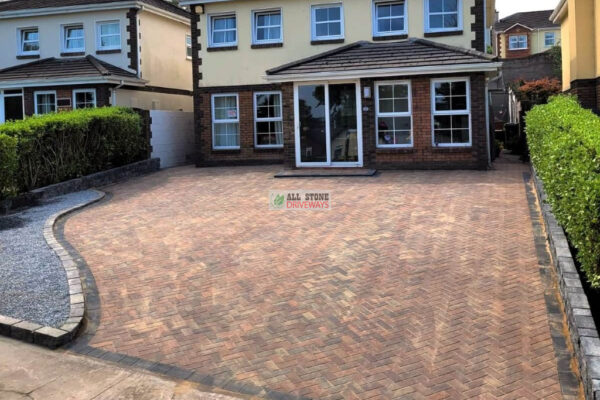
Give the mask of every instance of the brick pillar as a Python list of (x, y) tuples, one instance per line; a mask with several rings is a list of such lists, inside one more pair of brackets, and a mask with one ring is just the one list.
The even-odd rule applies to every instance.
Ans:
[(197, 167), (203, 165), (202, 146), (202, 119), (204, 118), (203, 111), (203, 103), (205, 96), (202, 95), (200, 85), (202, 78), (202, 73), (199, 71), (202, 64), (200, 38), (201, 40), (201, 29), (199, 28), (200, 18), (198, 11), (199, 7), (191, 5), (191, 29), (192, 51), (193, 94), (194, 112), (194, 129), (196, 150), (195, 155), (195, 163)]

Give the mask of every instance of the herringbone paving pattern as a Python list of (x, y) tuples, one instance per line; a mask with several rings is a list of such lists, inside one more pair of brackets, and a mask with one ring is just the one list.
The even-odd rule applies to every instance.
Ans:
[[(107, 188), (113, 198), (70, 218), (65, 225), (65, 237), (83, 255), (96, 280), (101, 302), (101, 321), (90, 344), (94, 347), (195, 370), (213, 376), (216, 383), (235, 380), (293, 395), (317, 399), (561, 399), (556, 363), (539, 273), (522, 173), (527, 169), (522, 164), (499, 162), (494, 171), (385, 172), (374, 178), (272, 179), (277, 167), (195, 169), (190, 167), (171, 169)], [(332, 191), (332, 211), (268, 211), (268, 189), (323, 189)]]

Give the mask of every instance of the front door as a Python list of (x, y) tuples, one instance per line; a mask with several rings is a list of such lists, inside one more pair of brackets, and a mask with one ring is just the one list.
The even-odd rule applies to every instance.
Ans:
[(23, 119), (24, 115), (23, 108), (23, 94), (21, 90), (6, 90), (4, 91), (0, 91), (0, 124), (6, 121), (15, 120), (19, 120)]
[(360, 105), (360, 85), (356, 82), (332, 83), (320, 83), (295, 84), (296, 166), (301, 167), (362, 167), (362, 145)]

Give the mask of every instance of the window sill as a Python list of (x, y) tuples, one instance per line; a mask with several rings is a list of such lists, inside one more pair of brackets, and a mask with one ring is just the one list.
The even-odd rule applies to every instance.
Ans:
[(335, 39), (317, 40), (313, 40), (311, 41), (311, 45), (318, 45), (337, 44), (344, 43), (345, 39), (341, 38), (339, 39)]
[(283, 146), (275, 147), (268, 147), (254, 146), (254, 151), (261, 152), (279, 152), (283, 151)]
[(467, 146), (433, 146), (432, 150), (433, 152), (444, 153), (470, 153), (473, 151), (471, 145)]
[(85, 52), (61, 52), (60, 55), (62, 57), (69, 57), (84, 56), (85, 54)]
[(279, 48), (283, 47), (283, 43), (279, 42), (280, 43), (270, 43), (256, 44), (252, 44), (251, 47), (253, 49), (275, 48)]
[(433, 37), (454, 36), (458, 36), (463, 35), (463, 30), (455, 30), (453, 31), (448, 31), (430, 32), (426, 32), (424, 33), (424, 37)]
[(237, 154), (241, 153), (241, 149), (223, 149), (213, 148), (212, 151), (213, 154)]
[(96, 53), (97, 55), (110, 54), (117, 54), (122, 52), (122, 50), (120, 49), (112, 49), (110, 50), (97, 50)]
[(376, 148), (376, 154), (408, 154), (415, 153), (417, 150), (413, 147), (388, 147), (390, 148), (383, 147), (380, 147)]
[(397, 35), (391, 35), (373, 36), (372, 39), (374, 41), (378, 41), (397, 40), (401, 40), (406, 39), (408, 38), (408, 34), (399, 34)]
[(207, 47), (206, 51), (209, 52), (227, 51), (231, 51), (239, 49), (237, 45), (234, 46), (224, 46), (218, 47), (220, 46), (214, 47)]
[(17, 55), (16, 58), (20, 60), (29, 59), (39, 59), (40, 57), (40, 55), (38, 54), (31, 54), (29, 55)]
[(521, 51), (528, 50), (528, 48), (510, 48), (507, 50), (512, 51)]

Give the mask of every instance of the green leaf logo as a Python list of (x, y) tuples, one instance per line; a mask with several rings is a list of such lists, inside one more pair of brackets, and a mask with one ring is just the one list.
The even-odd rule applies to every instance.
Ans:
[(273, 202), (274, 206), (279, 207), (283, 206), (284, 202), (284, 195), (281, 194), (276, 196)]

